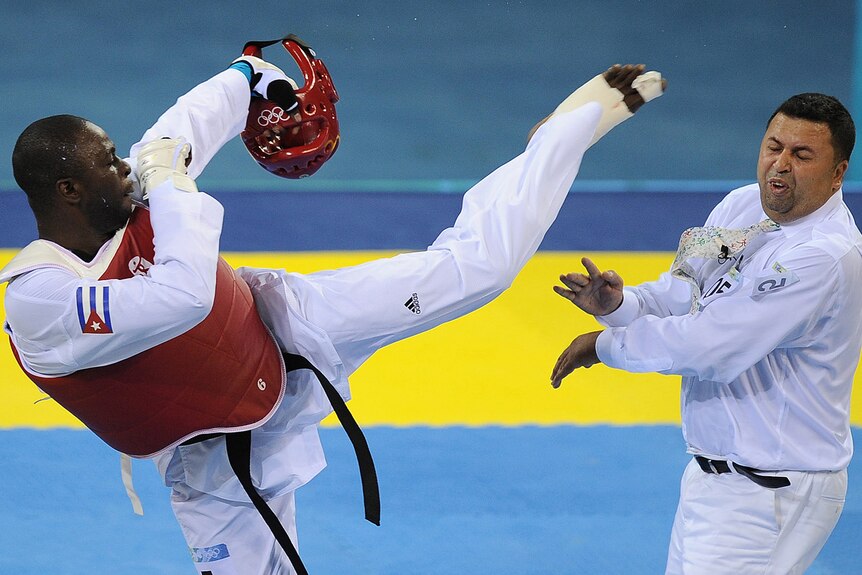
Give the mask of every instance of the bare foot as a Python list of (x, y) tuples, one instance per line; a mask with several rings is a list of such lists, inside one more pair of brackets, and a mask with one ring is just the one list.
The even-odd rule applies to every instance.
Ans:
[[(647, 77), (654, 74), (657, 79), (658, 73), (645, 73), (645, 66), (641, 64), (629, 64), (623, 65), (615, 64), (601, 75), (610, 87), (619, 91), (623, 97), (623, 101), (629, 112), (634, 113), (645, 103), (644, 97), (638, 90), (636, 86), (636, 80), (643, 76), (641, 82), (648, 83)], [(529, 141), (541, 125), (550, 119), (553, 113), (540, 121), (530, 130), (527, 139)], [(667, 85), (667, 79), (661, 78), (661, 93), (665, 92)], [(581, 88), (574, 93), (569, 98), (579, 93)], [(650, 98), (661, 94), (653, 94)], [(585, 86), (591, 85), (589, 81)], [(654, 84), (651, 90), (655, 90)]]
[[(634, 65), (630, 64), (622, 65), (616, 64), (603, 73), (604, 78), (612, 88), (615, 88), (623, 94), (623, 100), (630, 112), (635, 113), (645, 102), (644, 98), (633, 85), (636, 78), (644, 73), (645, 67), (643, 64)], [(662, 79), (661, 91), (664, 92), (667, 86), (667, 79)]]

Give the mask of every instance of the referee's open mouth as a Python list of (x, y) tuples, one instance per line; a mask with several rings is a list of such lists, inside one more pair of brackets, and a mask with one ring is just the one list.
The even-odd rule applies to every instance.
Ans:
[(767, 180), (767, 185), (770, 191), (771, 192), (776, 195), (784, 195), (790, 188), (789, 184), (782, 179), (773, 177)]

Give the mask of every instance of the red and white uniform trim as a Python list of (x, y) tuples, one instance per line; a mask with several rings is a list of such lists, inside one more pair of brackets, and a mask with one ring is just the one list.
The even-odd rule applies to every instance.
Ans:
[[(82, 369), (65, 375), (51, 377), (33, 372), (20, 359), (13, 339), (13, 350), (25, 372), (40, 388), (77, 417), (107, 443), (119, 451), (138, 457), (149, 457), (169, 449), (198, 434), (255, 428), (266, 421), (277, 407), (284, 393), (284, 368), (281, 352), (260, 319), (247, 285), (224, 260), (218, 258), (213, 305), (204, 320), (187, 331), (154, 347), (112, 364)], [(138, 280), (131, 262), (156, 260), (148, 209), (136, 209), (126, 227), (112, 241), (118, 244), (117, 248), (99, 256), (88, 266), (78, 265), (50, 242), (39, 240), (23, 251), (18, 261), (29, 271), (45, 267), (60, 267), (84, 277), (104, 268), (96, 283), (78, 285), (74, 291), (75, 311), (83, 336), (113, 333), (110, 311), (110, 294), (118, 283), (104, 280)], [(13, 261), (3, 273), (14, 274), (18, 268)], [(149, 314), (151, 310), (139, 309), (139, 314)]]

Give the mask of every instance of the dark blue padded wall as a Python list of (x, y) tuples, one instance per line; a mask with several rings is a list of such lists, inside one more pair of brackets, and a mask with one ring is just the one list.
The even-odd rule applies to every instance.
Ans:
[[(208, 187), (302, 189), (331, 183), (335, 189), (351, 189), (354, 181), (477, 179), (519, 151), (529, 128), (583, 81), (616, 62), (644, 62), (664, 72), (672, 84), (667, 96), (597, 146), (582, 169), (582, 179), (633, 179), (738, 180), (752, 178), (755, 155), (766, 117), (783, 98), (796, 92), (814, 90), (832, 93), (851, 104), (855, 7), (854, 0), (682, 2), (574, 0), (488, 0), (477, 2), (405, 0), (401, 2), (325, 0), (312, 3), (281, 1), (181, 3), (164, 0), (125, 4), (102, 0), (74, 4), (45, 0), (5, 0), (0, 11), (0, 93), (3, 103), (0, 127), (0, 184), (12, 188), (9, 155), (16, 136), (33, 118), (66, 112), (83, 115), (102, 125), (125, 150), (175, 97), (228, 64), (246, 41), (294, 32), (310, 41), (327, 63), (341, 94), (342, 149), (308, 184), (270, 179), (251, 161), (238, 141), (228, 146), (202, 178)], [(286, 52), (271, 47), (264, 54), (287, 65)]]
[[(285, 193), (257, 191), (213, 193), (225, 207), (225, 219), (220, 248), (229, 251), (289, 251), (398, 249), (403, 250), (424, 249), (446, 227), (452, 224), (460, 208), (461, 195), (426, 192), (363, 192)], [(688, 227), (701, 224), (723, 194), (716, 192), (607, 192), (576, 189), (569, 197), (539, 249), (565, 251), (674, 251), (681, 233)], [(0, 247), (20, 247), (35, 238), (35, 227), (27, 213), (26, 201), (21, 193), (0, 193)], [(862, 221), (862, 193), (849, 193), (844, 198), (858, 221)]]

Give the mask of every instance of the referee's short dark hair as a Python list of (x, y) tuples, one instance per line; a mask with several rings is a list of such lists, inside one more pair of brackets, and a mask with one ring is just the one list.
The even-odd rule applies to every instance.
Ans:
[(855, 145), (855, 125), (849, 112), (836, 97), (820, 93), (801, 93), (791, 97), (781, 104), (768, 120), (767, 126), (778, 113), (793, 118), (797, 118), (825, 124), (829, 126), (832, 138), (832, 143), (836, 156), (836, 163), (845, 160), (849, 160)]

